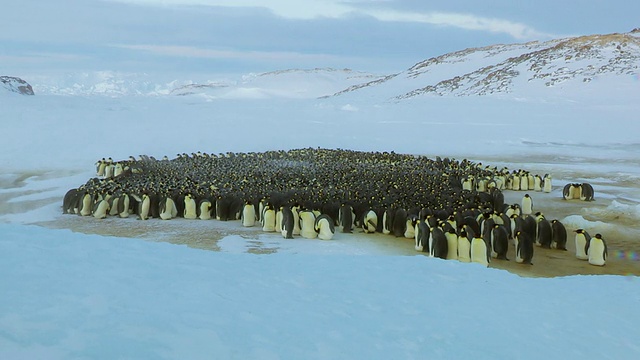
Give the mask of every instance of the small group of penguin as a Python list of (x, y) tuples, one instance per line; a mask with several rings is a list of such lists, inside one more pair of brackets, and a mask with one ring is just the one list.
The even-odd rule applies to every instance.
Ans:
[(576, 257), (581, 260), (587, 260), (590, 265), (605, 266), (608, 255), (607, 246), (605, 241), (601, 234), (596, 234), (595, 237), (591, 237), (587, 231), (583, 229), (577, 229), (575, 232), (575, 237)]
[(499, 170), (494, 168), (492, 176), (476, 177), (470, 176), (463, 180), (463, 189), (471, 190), (475, 189), (478, 191), (486, 191), (494, 187), (502, 190), (525, 191), (532, 191), (550, 193), (552, 190), (552, 178), (550, 174), (546, 174), (542, 177), (537, 174), (533, 175), (528, 171), (522, 169), (510, 171), (506, 167)]
[(165, 156), (161, 161), (146, 155), (122, 161), (104, 158), (96, 163), (96, 176), (77, 188), (69, 190), (63, 201), (63, 213), (103, 218), (110, 216), (124, 218), (134, 215), (143, 220), (154, 218), (166, 220), (178, 217), (188, 219), (240, 220), (243, 226), (260, 226), (264, 232), (280, 232), (285, 239), (298, 236), (331, 240), (336, 232), (350, 233), (359, 228), (365, 233), (381, 233), (416, 239), (416, 250), (428, 252), (432, 256), (488, 264), (492, 258), (505, 259), (510, 238), (516, 250), (515, 261), (531, 265), (534, 245), (566, 249), (566, 231), (558, 220), (547, 221), (541, 214), (533, 214), (533, 203), (529, 195), (525, 195), (521, 204), (505, 205), (502, 189), (518, 190), (551, 191), (551, 175), (540, 177), (523, 170), (513, 171), (448, 158), (432, 160), (421, 156), (309, 148), (286, 151), (274, 151), (262, 153), (182, 154), (171, 160)]
[(564, 186), (563, 191), (563, 199), (568, 200), (574, 199), (578, 199), (584, 201), (594, 201), (594, 190), (591, 184), (587, 183), (569, 183)]

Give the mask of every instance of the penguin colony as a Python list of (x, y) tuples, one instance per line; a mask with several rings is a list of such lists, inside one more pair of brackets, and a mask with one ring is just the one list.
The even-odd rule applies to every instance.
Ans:
[(63, 213), (102, 218), (109, 216), (125, 218), (132, 216), (145, 220), (152, 218), (167, 220), (178, 217), (194, 219), (240, 220), (245, 227), (260, 226), (265, 232), (280, 232), (285, 239), (298, 236), (331, 240), (336, 231), (351, 233), (358, 227), (365, 233), (381, 233), (415, 239), (415, 249), (438, 258), (480, 263), (487, 266), (492, 258), (507, 260), (506, 254), (510, 244), (515, 247), (517, 263), (532, 264), (534, 244), (542, 247), (566, 250), (567, 232), (559, 220), (547, 221), (540, 212), (533, 214), (533, 201), (527, 193), (520, 204), (505, 204), (503, 190), (515, 190), (551, 192), (551, 175), (540, 177), (523, 170), (511, 171), (468, 161), (437, 157), (433, 160), (423, 156), (404, 155), (391, 152), (367, 152), (308, 148), (286, 151), (270, 151), (261, 153), (181, 154), (171, 160), (166, 157), (160, 160), (145, 155), (121, 161), (103, 158), (96, 163), (97, 177), (90, 179), (84, 184), (68, 191), (63, 200)]

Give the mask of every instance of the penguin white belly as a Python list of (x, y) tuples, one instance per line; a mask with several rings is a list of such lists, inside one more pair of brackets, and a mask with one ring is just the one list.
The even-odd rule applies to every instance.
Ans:
[(334, 234), (331, 230), (331, 227), (327, 219), (320, 219), (317, 226), (319, 231), (317, 236), (319, 239), (326, 240), (330, 240), (332, 239)]
[(197, 218), (196, 207), (196, 203), (194, 199), (189, 197), (185, 197), (184, 203), (185, 201), (184, 218), (187, 219), (195, 219)]
[(140, 208), (140, 213), (139, 215), (141, 220), (147, 220), (149, 216), (150, 206), (150, 198), (146, 195), (144, 195), (142, 201)]
[(448, 260), (457, 260), (458, 258), (458, 236), (454, 233), (450, 233), (448, 231), (445, 235), (448, 245), (448, 250), (446, 258)]
[(585, 252), (585, 248), (587, 243), (585, 236), (581, 234), (577, 234), (575, 238), (576, 256), (579, 259), (583, 260), (587, 260), (589, 259), (589, 255)]
[(254, 205), (246, 204), (243, 209), (242, 216), (242, 225), (246, 227), (253, 227), (255, 224), (256, 219), (255, 218), (255, 209)]
[(175, 208), (175, 204), (171, 198), (167, 197), (165, 200), (165, 205), (163, 210), (160, 214), (160, 218), (163, 220), (168, 220), (173, 218), (173, 209)]
[(487, 251), (486, 244), (482, 238), (473, 238), (471, 244), (471, 248), (470, 252), (471, 256), (471, 262), (478, 263), (488, 266), (489, 262), (487, 256)]
[(466, 237), (462, 236), (459, 236), (457, 240), (458, 261), (462, 262), (471, 262), (471, 257), (470, 252), (471, 248), (471, 244)]
[(548, 193), (550, 193), (552, 190), (552, 181), (551, 177), (546, 177), (544, 180), (543, 188), (543, 192)]
[(588, 260), (589, 264), (599, 266), (604, 266), (606, 262), (605, 245), (602, 240), (596, 238), (592, 238), (589, 245), (588, 254)]
[(305, 238), (312, 239), (317, 238), (318, 234), (315, 230), (314, 226), (315, 224), (315, 217), (313, 213), (309, 211), (304, 211), (300, 213), (300, 218), (301, 228), (300, 235)]
[(109, 210), (109, 204), (107, 200), (101, 200), (97, 206), (93, 214), (94, 218), (101, 219), (106, 218)]
[(200, 205), (200, 213), (199, 218), (202, 220), (207, 220), (211, 219), (211, 203), (208, 201), (202, 201)]
[(91, 215), (92, 209), (92, 199), (91, 195), (87, 194), (85, 194), (82, 199), (82, 206), (80, 211), (80, 215), (84, 216), (88, 216)]
[(122, 218), (127, 218), (129, 215), (130, 200), (129, 196), (125, 194), (125, 195), (120, 198), (120, 204), (119, 208), (123, 211), (120, 211), (119, 216)]
[(404, 237), (407, 238), (414, 238), (415, 236), (415, 230), (412, 220), (408, 219), (406, 222), (406, 228), (404, 233)]
[(276, 227), (276, 218), (275, 211), (271, 209), (266, 209), (263, 215), (263, 231), (268, 232), (274, 232)]
[[(294, 225), (292, 234), (295, 235), (301, 235), (300, 218), (299, 212), (297, 207), (293, 207), (292, 210), (294, 222)], [(313, 228), (313, 223), (312, 226)]]
[(282, 211), (277, 211), (275, 217), (275, 226), (274, 231), (277, 232), (282, 232), (283, 228), (282, 224), (283, 220), (283, 216)]

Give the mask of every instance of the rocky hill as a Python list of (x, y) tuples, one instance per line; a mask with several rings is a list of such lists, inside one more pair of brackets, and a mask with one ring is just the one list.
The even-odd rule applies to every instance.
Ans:
[(640, 30), (636, 29), (628, 33), (572, 37), (542, 42), (533, 42), (521, 44), (499, 45), (467, 49), (439, 56), (420, 62), (403, 72), (392, 74), (381, 79), (354, 85), (333, 95), (335, 96), (374, 90), (379, 93), (384, 93), (387, 99), (400, 100), (426, 95), (451, 96), (461, 96), (484, 95), (525, 91), (533, 87), (555, 87), (567, 83), (588, 83), (595, 79), (605, 77), (637, 77), (640, 73)]
[(0, 76), (0, 89), (5, 89), (10, 92), (17, 93), (23, 95), (35, 95), (31, 85), (22, 79), (17, 77), (5, 76)]

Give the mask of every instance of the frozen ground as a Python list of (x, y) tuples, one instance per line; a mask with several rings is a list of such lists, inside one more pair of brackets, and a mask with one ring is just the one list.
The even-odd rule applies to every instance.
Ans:
[[(345, 102), (339, 99), (312, 100), (258, 99), (218, 100), (200, 96), (112, 98), (67, 96), (38, 96), (30, 98), (2, 95), (0, 105), (7, 120), (0, 125), (4, 137), (0, 159), (0, 270), (3, 274), (0, 304), (0, 357), (16, 359), (121, 358), (250, 358), (273, 359), (306, 358), (512, 358), (569, 357), (635, 359), (640, 353), (637, 343), (640, 299), (637, 234), (640, 197), (637, 129), (638, 102), (618, 96), (600, 101), (527, 100), (507, 98), (436, 98), (397, 103)], [(93, 162), (108, 155), (118, 160), (143, 154), (158, 156), (195, 152), (258, 151), (318, 146), (467, 158), (489, 164), (553, 174), (555, 187), (551, 195), (533, 193), (537, 208), (549, 218), (561, 219), (571, 228), (581, 227), (604, 234), (612, 254), (606, 267), (595, 267), (573, 258), (572, 253), (537, 250), (531, 268), (494, 260), (491, 266), (509, 271), (428, 258), (413, 252), (411, 241), (383, 236), (337, 235), (334, 241), (284, 240), (279, 236), (241, 227), (237, 222), (115, 219), (98, 220), (60, 214), (63, 193), (93, 176)], [(566, 182), (592, 182), (596, 202), (561, 201), (560, 189)], [(507, 192), (508, 202), (519, 202), (522, 192)], [(574, 274), (617, 274), (611, 275), (532, 278)]]

